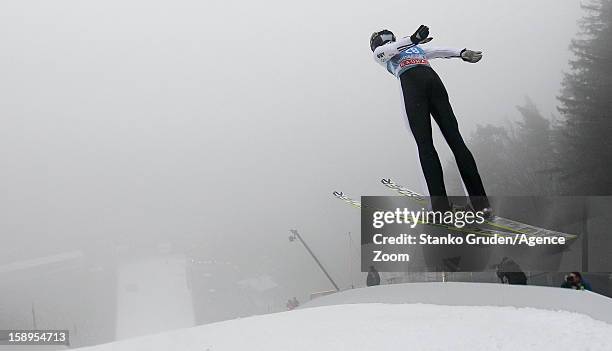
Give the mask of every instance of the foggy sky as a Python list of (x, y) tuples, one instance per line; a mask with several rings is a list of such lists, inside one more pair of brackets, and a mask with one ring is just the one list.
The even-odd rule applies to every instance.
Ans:
[(325, 281), (300, 247), (285, 240), (290, 228), (298, 228), (343, 287), (348, 284), (346, 257), (348, 231), (358, 243), (359, 212), (331, 197), (331, 191), (341, 190), (356, 198), (361, 195), (392, 195), (377, 182), (387, 176), (420, 191), (415, 145), (402, 120), (398, 81), (372, 60), (368, 40), (371, 32), (387, 27), (399, 36), (410, 35), (419, 24), (429, 24), (435, 45), (483, 50), (485, 58), (474, 66), (458, 60), (437, 60), (432, 63), (448, 89), (462, 131), (466, 136), (480, 123), (499, 123), (517, 118), (515, 108), (528, 94), (547, 117), (554, 113), (563, 70), (567, 68), (569, 42), (577, 30), (576, 21), (581, 15), (578, 1), (389, 1), (385, 2), (273, 1), (1, 1), (0, 12), (0, 231), (3, 240), (0, 262), (57, 252), (70, 247), (126, 240), (191, 240), (215, 246), (220, 255), (256, 252), (272, 256), (281, 251), (293, 260), (278, 262), (325, 287)]

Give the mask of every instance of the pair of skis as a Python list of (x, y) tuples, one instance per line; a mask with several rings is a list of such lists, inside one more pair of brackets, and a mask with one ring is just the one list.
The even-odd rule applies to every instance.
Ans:
[[(488, 226), (490, 230), (481, 226), (474, 226), (459, 228), (442, 224), (428, 224), (448, 229), (457, 232), (463, 232), (489, 236), (499, 235), (508, 236), (513, 236), (517, 234), (525, 234), (529, 236), (537, 236), (546, 237), (550, 236), (563, 237), (569, 240), (577, 238), (576, 235), (569, 234), (550, 230), (534, 226), (502, 217), (498, 216), (494, 216), (485, 221), (484, 225)], [(420, 194), (394, 182), (390, 179), (382, 179), (381, 182), (386, 187), (395, 191), (401, 195), (408, 197), (417, 204), (424, 207), (428, 204), (426, 197)], [(359, 208), (362, 206), (360, 202), (349, 197), (343, 193), (335, 191), (333, 194), (337, 198), (354, 207)]]

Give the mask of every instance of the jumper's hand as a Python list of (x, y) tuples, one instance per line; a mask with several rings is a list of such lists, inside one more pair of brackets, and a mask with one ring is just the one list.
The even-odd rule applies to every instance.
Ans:
[(463, 60), (470, 63), (475, 63), (479, 62), (482, 58), (482, 52), (480, 51), (474, 51), (466, 49), (462, 50), (460, 55)]
[(415, 33), (410, 36), (411, 42), (416, 45), (420, 43), (424, 40), (428, 38), (429, 33), (429, 29), (426, 25), (421, 25), (415, 32)]

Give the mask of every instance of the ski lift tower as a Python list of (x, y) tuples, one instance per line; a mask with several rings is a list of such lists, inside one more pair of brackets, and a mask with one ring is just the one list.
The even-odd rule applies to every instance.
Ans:
[(292, 242), (296, 240), (299, 240), (303, 245), (306, 249), (322, 271), (334, 287), (336, 291), (340, 291), (340, 290), (338, 286), (334, 281), (318, 259), (314, 254), (312, 251), (299, 234), (297, 230), (293, 229), (290, 230), (291, 234), (289, 237), (289, 241)]

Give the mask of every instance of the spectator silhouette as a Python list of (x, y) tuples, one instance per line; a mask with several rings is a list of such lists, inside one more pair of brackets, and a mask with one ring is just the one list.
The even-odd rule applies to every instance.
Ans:
[(566, 278), (564, 282), (562, 283), (561, 287), (566, 288), (578, 290), (585, 290), (592, 291), (591, 284), (582, 277), (581, 273), (577, 272), (571, 272)]
[(369, 271), (367, 277), (366, 284), (368, 287), (371, 286), (380, 285), (380, 277), (379, 273), (375, 268), (374, 266), (369, 266)]

